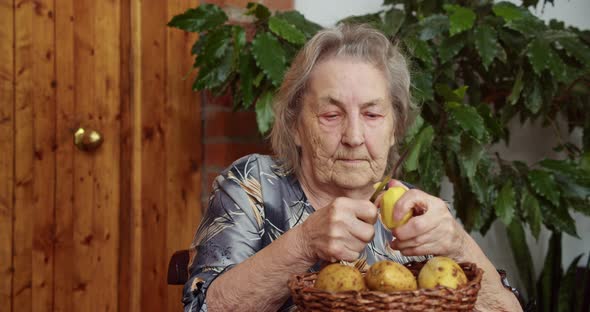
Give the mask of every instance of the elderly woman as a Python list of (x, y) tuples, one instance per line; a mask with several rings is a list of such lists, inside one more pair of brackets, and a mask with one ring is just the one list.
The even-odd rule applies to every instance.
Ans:
[(520, 311), (520, 306), (515, 296), (504, 288), (494, 267), (474, 241), (453, 217), (443, 200), (416, 189), (407, 191), (397, 204), (395, 217), (399, 218), (415, 206), (426, 212), (391, 232), (378, 221), (378, 207), (369, 199), (374, 191), (373, 184), (387, 174), (395, 157), (395, 148), (409, 123), (410, 105), (410, 79), (405, 59), (384, 35), (375, 30), (360, 26), (345, 26), (320, 32), (312, 38), (298, 54), (286, 76), (274, 103), (276, 120), (270, 137), (276, 157), (249, 155), (235, 162), (216, 179), (208, 209), (194, 239), (195, 256), (190, 266), (191, 276), (185, 287), (185, 311), (268, 311), (287, 310), (292, 307), (286, 282), (291, 275), (317, 269), (321, 261), (351, 261), (360, 267), (387, 259), (403, 263), (414, 260), (423, 260), (428, 255), (444, 255), (459, 261), (473, 262), (485, 270), (478, 305), (479, 310), (500, 311)]

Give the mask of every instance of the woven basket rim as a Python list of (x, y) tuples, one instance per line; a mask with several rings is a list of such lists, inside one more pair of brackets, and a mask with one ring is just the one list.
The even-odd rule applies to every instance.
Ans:
[[(483, 276), (483, 270), (474, 263), (470, 262), (461, 262), (457, 264), (462, 267), (461, 268), (465, 270), (465, 267), (469, 268), (475, 271), (474, 277), (465, 284), (460, 286), (456, 289), (454, 289), (439, 285), (434, 288), (421, 288), (414, 290), (405, 290), (393, 292), (397, 294), (407, 294), (418, 293), (422, 291), (441, 289), (441, 288), (448, 289), (454, 291), (472, 286), (474, 284), (480, 284)], [(391, 294), (392, 292), (388, 292), (372, 290), (366, 290), (360, 291), (351, 290), (347, 291), (341, 291), (337, 294), (353, 294), (362, 293), (385, 294)], [(289, 280), (289, 287), (292, 281), (296, 282), (296, 279), (316, 275), (320, 272), (307, 272), (305, 273), (297, 274), (293, 274)], [(326, 293), (331, 294), (335, 293), (325, 290), (319, 289), (312, 287), (303, 287), (302, 290), (313, 292)], [(424, 262), (416, 262), (412, 261), (414, 262), (409, 262), (403, 265), (408, 266), (423, 265)], [(364, 274), (366, 272), (360, 272)]]
[[(483, 270), (474, 263), (468, 262), (458, 263), (465, 272), (469, 282), (455, 289), (439, 286), (432, 288), (426, 288), (389, 292), (370, 290), (332, 292), (315, 288), (313, 284), (319, 272), (308, 272), (301, 274), (293, 274), (289, 280), (288, 285), (295, 304), (303, 311), (330, 311), (334, 309), (340, 311), (372, 311), (379, 310), (383, 307), (390, 307), (398, 305), (392, 309), (398, 312), (400, 304), (404, 307), (400, 310), (409, 311), (443, 310), (453, 306), (452, 311), (471, 311), (474, 307), (481, 285)], [(403, 264), (416, 276), (427, 261), (413, 262)], [(411, 304), (409, 306), (402, 304)]]

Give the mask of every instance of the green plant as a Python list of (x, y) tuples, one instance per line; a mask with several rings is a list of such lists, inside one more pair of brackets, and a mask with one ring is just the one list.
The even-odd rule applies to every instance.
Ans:
[[(531, 255), (524, 239), (526, 225), (537, 240), (542, 224), (560, 238), (562, 232), (578, 238), (572, 211), (590, 215), (590, 40), (590, 32), (566, 26), (559, 21), (544, 22), (527, 10), (527, 6), (536, 5), (539, 0), (525, 0), (521, 7), (507, 2), (434, 0), (415, 1), (403, 0), (385, 0), (382, 12), (345, 18), (341, 23), (368, 23), (381, 30), (401, 45), (412, 61), (413, 94), (420, 107), (420, 115), (407, 134), (401, 148), (405, 158), (402, 175), (407, 180), (434, 194), (438, 194), (442, 177), (447, 176), (453, 185), (455, 210), (467, 229), (485, 234), (494, 220), (499, 219), (506, 225), (514, 255), (528, 294), (537, 293)], [(194, 67), (200, 70), (193, 86), (194, 90), (209, 90), (215, 94), (232, 93), (235, 109), (255, 109), (259, 130), (265, 134), (272, 124), (271, 99), (292, 59), (301, 46), (322, 27), (305, 19), (298, 11), (272, 13), (264, 5), (249, 3), (245, 14), (252, 17), (253, 38), (248, 38), (243, 26), (227, 24), (227, 15), (217, 6), (205, 4), (174, 17), (168, 25), (188, 31), (204, 33), (191, 49), (196, 56)], [(533, 121), (554, 129), (559, 144), (554, 148), (565, 156), (561, 159), (546, 159), (534, 164), (507, 160), (488, 152), (487, 147), (502, 141), (509, 142), (511, 134), (507, 123), (517, 117), (521, 122)], [(569, 133), (578, 129), (583, 132), (582, 145), (577, 145), (560, 136), (560, 127), (566, 127)], [(551, 249), (548, 258), (556, 257), (556, 249)], [(566, 122), (557, 122), (561, 116)]]

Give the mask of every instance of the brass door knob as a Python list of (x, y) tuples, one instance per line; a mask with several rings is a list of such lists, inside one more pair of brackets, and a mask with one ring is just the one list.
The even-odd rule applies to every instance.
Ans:
[(83, 151), (87, 152), (91, 152), (99, 148), (103, 141), (103, 137), (100, 132), (87, 128), (79, 127), (74, 134), (74, 143), (77, 148)]

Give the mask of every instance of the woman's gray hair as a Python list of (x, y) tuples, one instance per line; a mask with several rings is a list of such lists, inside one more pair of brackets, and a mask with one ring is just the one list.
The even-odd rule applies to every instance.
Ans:
[(411, 121), (410, 117), (412, 109), (410, 90), (410, 76), (406, 59), (397, 46), (391, 43), (387, 37), (377, 30), (365, 25), (348, 25), (344, 24), (335, 28), (322, 30), (309, 40), (299, 52), (293, 61), (274, 100), (273, 109), (275, 120), (270, 136), (271, 144), (274, 152), (283, 165), (283, 169), (289, 172), (299, 172), (300, 164), (300, 152), (295, 143), (294, 134), (302, 106), (303, 96), (313, 68), (319, 63), (329, 57), (340, 56), (353, 57), (372, 64), (378, 69), (382, 69), (388, 81), (393, 110), (395, 143), (390, 151), (386, 173), (390, 171), (394, 161), (397, 157), (396, 146)]

